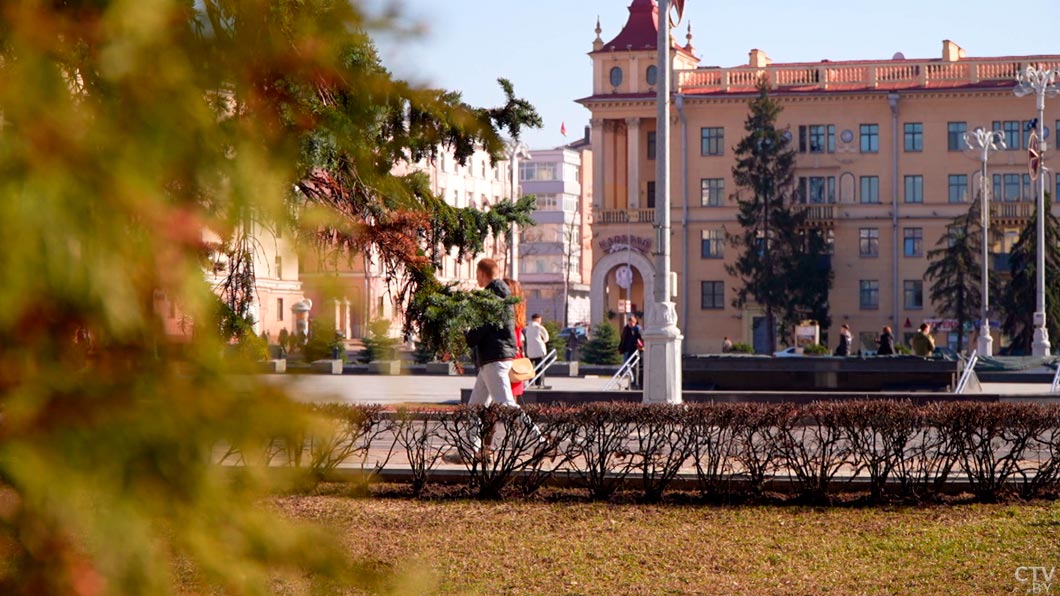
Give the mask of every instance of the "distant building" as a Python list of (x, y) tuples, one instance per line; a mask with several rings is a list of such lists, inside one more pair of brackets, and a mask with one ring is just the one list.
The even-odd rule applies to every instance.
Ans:
[[(775, 63), (760, 49), (751, 50), (748, 63), (732, 67), (700, 66), (689, 29), (684, 46), (673, 41), (674, 101), (670, 142), (673, 267), (678, 277), (677, 309), (686, 353), (718, 352), (725, 336), (765, 349), (764, 315), (754, 304), (737, 309), (732, 303), (739, 282), (725, 270), (737, 256), (725, 237), (738, 231), (733, 147), (747, 134), (744, 125), (759, 77), (767, 77), (783, 110), (778, 121), (797, 153), (798, 199), (832, 243), (831, 266), (835, 275), (829, 303), (834, 328), (845, 322), (854, 330), (854, 350), (867, 346), (883, 325), (893, 326), (897, 340), (904, 344), (922, 320), (936, 321), (939, 345), (954, 344), (958, 330), (936, 312), (925, 276), (927, 257), (956, 215), (966, 212), (980, 188), (979, 159), (964, 149), (963, 133), (981, 127), (1003, 131), (1009, 148), (990, 159), (987, 187), (992, 197), (991, 220), (1001, 231), (990, 247), (997, 269), (1005, 271), (1009, 251), (1032, 214), (1036, 195), (1027, 167), (1028, 142), (1036, 107), (1033, 97), (1017, 98), (1013, 92), (1017, 72), (1031, 64), (1060, 68), (1060, 56), (970, 57), (954, 42), (945, 40), (940, 58), (843, 61), (839, 62)], [(655, 167), (657, 6), (653, 0), (632, 0), (626, 25), (610, 42), (603, 41), (599, 24), (591, 53), (593, 94), (578, 101), (591, 111), (594, 176), (592, 319), (599, 322), (628, 294), (618, 284), (617, 274), (629, 263), (634, 275), (629, 295), (635, 310), (643, 305), (654, 278)], [(1060, 100), (1046, 100), (1046, 140), (1060, 127)], [(1057, 214), (1057, 179), (1048, 172), (1043, 175)], [(1060, 162), (1050, 150), (1044, 165), (1055, 172)], [(831, 333), (828, 342), (834, 348), (839, 333)]]
[(592, 259), (591, 222), (592, 190), (592, 156), (589, 145), (589, 131), (587, 126), (585, 138), (569, 145), (547, 150), (531, 150), (531, 159), (519, 161), (520, 191), (523, 195), (536, 195), (536, 208), (533, 217), (537, 225), (521, 230), (519, 278), (527, 295), (528, 313), (540, 313), (546, 321), (555, 321), (560, 327), (590, 320), (589, 294)]
[[(254, 292), (249, 313), (254, 322), (253, 330), (256, 335), (267, 335), (271, 343), (276, 343), (281, 330), (296, 333), (295, 315), (292, 309), (304, 299), (300, 277), (298, 254), (289, 236), (276, 228), (254, 223), (246, 236), (251, 240), (245, 244), (250, 250), (255, 278)], [(196, 322), (183, 312), (173, 297), (159, 291), (155, 296), (155, 310), (162, 319), (168, 336), (177, 341), (191, 337), (195, 331)], [(217, 235), (208, 230), (203, 232), (203, 242), (211, 249), (208, 258), (209, 266), (204, 275), (209, 286), (218, 294), (231, 266), (226, 251)]]
[[(383, 266), (374, 254), (349, 255), (327, 250), (311, 256), (303, 263), (302, 280), (314, 305), (312, 316), (317, 319), (332, 322), (335, 330), (348, 339), (364, 338), (368, 333), (368, 323), (382, 318), (391, 322), (391, 335), (398, 336), (403, 323), (403, 306), (394, 304), (394, 296), (388, 284)], [(486, 209), (511, 195), (508, 162), (503, 160), (491, 165), (487, 152), (477, 150), (462, 166), (449, 151), (442, 150), (434, 161), (422, 160), (416, 164), (395, 166), (394, 174), (401, 175), (410, 171), (423, 171), (429, 176), (432, 191), (454, 207), (473, 207)], [(441, 257), (438, 279), (444, 283), (455, 282), (466, 288), (476, 287), (475, 265), (478, 259), (488, 256), (497, 260), (503, 268), (507, 262), (507, 244), (503, 240), (499, 242), (491, 237), (486, 239), (484, 252), (459, 260), (455, 253)]]

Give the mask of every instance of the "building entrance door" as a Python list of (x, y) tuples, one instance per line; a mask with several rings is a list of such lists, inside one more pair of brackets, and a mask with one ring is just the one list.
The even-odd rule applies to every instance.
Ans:
[(752, 318), (753, 344), (754, 352), (758, 354), (768, 354), (769, 352), (767, 328), (765, 316), (756, 316)]

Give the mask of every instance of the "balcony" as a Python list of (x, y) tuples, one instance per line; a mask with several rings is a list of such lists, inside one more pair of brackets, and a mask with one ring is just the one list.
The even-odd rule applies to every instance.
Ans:
[(620, 224), (653, 223), (655, 216), (655, 209), (610, 209), (606, 210), (594, 210), (593, 219), (593, 224)]
[(990, 204), (990, 217), (993, 224), (1003, 225), (1006, 224), (1024, 224), (1032, 217), (1035, 207), (1035, 203), (1031, 202), (1005, 203), (999, 203), (995, 202)]
[(725, 68), (707, 68), (674, 71), (676, 87), (679, 92), (715, 93), (720, 92), (754, 92), (759, 76), (766, 75), (773, 89), (820, 89), (824, 90), (893, 89), (923, 87), (960, 87), (973, 84), (1003, 82), (1014, 83), (1017, 73), (1032, 65), (1053, 69), (1060, 68), (1060, 61), (1002, 58), (980, 59), (963, 59), (953, 62), (934, 60), (908, 60), (864, 62), (779, 64), (762, 67), (744, 66)]
[(807, 220), (812, 224), (828, 224), (833, 223), (836, 217), (836, 206), (832, 204), (812, 204), (803, 206), (803, 210), (807, 215)]

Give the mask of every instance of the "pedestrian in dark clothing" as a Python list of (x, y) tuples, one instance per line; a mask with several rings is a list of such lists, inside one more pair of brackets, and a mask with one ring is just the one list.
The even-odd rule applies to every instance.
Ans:
[(842, 323), (839, 338), (839, 342), (835, 351), (835, 356), (849, 356), (851, 352), (851, 333), (848, 325)]
[(877, 341), (878, 345), (877, 355), (891, 355), (895, 354), (894, 341), (891, 329), (889, 326), (883, 326), (881, 334)]
[[(516, 323), (514, 308), (507, 306), (500, 324), (488, 323), (470, 330), (466, 334), (467, 344), (472, 348), (477, 369), (477, 377), (468, 402), (468, 406), (487, 406), (494, 402), (505, 408), (520, 409), (513, 394), (509, 373), (513, 360), (519, 352), (515, 327)], [(500, 277), (498, 264), (492, 259), (482, 259), (477, 266), (477, 281), (479, 286), (500, 300), (504, 300), (511, 296), (511, 289)], [(472, 448), (471, 453), (466, 454), (454, 451), (445, 454), (442, 459), (447, 463), (468, 463), (469, 459), (489, 460), (491, 444), (482, 445), (481, 420), (474, 416), (468, 429), (469, 442)], [(549, 447), (547, 439), (523, 411), (518, 418), (537, 439), (542, 450)]]
[[(636, 316), (630, 316), (622, 330), (618, 351), (623, 354), (623, 361), (626, 362), (635, 354), (643, 348), (644, 344), (637, 318)], [(641, 380), (638, 367), (635, 367), (631, 372), (631, 389), (641, 389)]]

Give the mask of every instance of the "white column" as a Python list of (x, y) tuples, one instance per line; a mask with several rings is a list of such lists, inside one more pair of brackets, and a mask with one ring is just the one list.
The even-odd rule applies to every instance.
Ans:
[(639, 195), (640, 173), (639, 167), (640, 163), (640, 118), (626, 118), (627, 130), (627, 164), (628, 208), (633, 209), (640, 208)]
[(599, 118), (594, 118), (590, 120), (591, 128), (591, 144), (593, 171), (593, 207), (598, 210), (603, 209), (605, 205), (604, 194), (604, 120)]
[(352, 338), (352, 329), (351, 325), (352, 311), (352, 305), (349, 299), (344, 299), (345, 311), (345, 323), (344, 328), (345, 332), (345, 336), (348, 340)]
[(334, 299), (334, 328), (336, 333), (341, 332), (342, 329), (341, 322), (340, 303), (338, 299)]

